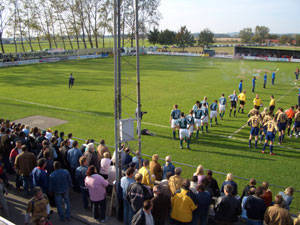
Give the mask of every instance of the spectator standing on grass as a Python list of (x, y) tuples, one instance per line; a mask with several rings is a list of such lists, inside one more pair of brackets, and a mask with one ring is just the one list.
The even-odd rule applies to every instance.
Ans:
[(49, 203), (47, 198), (43, 193), (40, 187), (35, 187), (34, 190), (34, 197), (28, 202), (25, 217), (25, 224), (28, 225), (29, 223), (30, 217), (31, 215), (32, 222), (34, 222), (41, 217), (43, 217), (47, 218), (50, 213), (50, 208)]
[(22, 153), (21, 153), (16, 157), (15, 162), (15, 168), (17, 173), (20, 177), (23, 183), (24, 189), (28, 195), (30, 192), (32, 188), (32, 179), (30, 176), (30, 174), (35, 166), (36, 166), (36, 158), (34, 154), (28, 151), (27, 147), (24, 144), (22, 147)]
[(154, 218), (155, 225), (163, 225), (165, 224), (171, 209), (171, 199), (165, 194), (161, 191), (161, 187), (159, 186), (154, 186), (153, 190), (153, 194), (154, 196), (152, 199), (153, 206), (152, 210), (152, 214)]
[(122, 187), (123, 201), (123, 205), (124, 207), (123, 212), (124, 216), (123, 217), (125, 225), (130, 225), (133, 215), (133, 211), (130, 205), (130, 203), (127, 199), (126, 195), (128, 188), (131, 184), (135, 182), (134, 178), (133, 180), (134, 172), (135, 172), (133, 168), (128, 168), (126, 171), (126, 176), (122, 177), (120, 183), (121, 189)]
[(218, 225), (232, 225), (236, 222), (238, 221), (238, 217), (241, 213), (241, 205), (239, 200), (235, 198), (233, 194), (232, 194), (234, 189), (232, 185), (228, 184), (227, 183), (224, 187), (224, 196), (219, 197), (215, 206), (215, 218)]
[(170, 177), (169, 181), (168, 181), (170, 189), (170, 190), (173, 196), (175, 194), (178, 189), (179, 191), (181, 187), (183, 182), (183, 178), (180, 176), (182, 171), (183, 170), (179, 167), (175, 168), (175, 175)]
[[(90, 199), (92, 204), (92, 208), (93, 216), (96, 219), (100, 219), (101, 223), (105, 222), (106, 208), (106, 188), (108, 185), (108, 183), (101, 175), (97, 174), (96, 166), (92, 165), (90, 167), (89, 165), (86, 175), (87, 175), (85, 179), (85, 185), (87, 188), (89, 192)], [(99, 211), (99, 206), (100, 208), (100, 214)]]
[(290, 206), (292, 202), (293, 198), (294, 188), (292, 187), (287, 187), (284, 192), (279, 192), (279, 196), (280, 195), (282, 196), (284, 201), (283, 203), (283, 207), (288, 210), (290, 209)]
[(283, 203), (284, 205), (284, 200), (281, 195), (277, 195), (275, 198), (274, 205), (267, 208), (267, 209), (264, 216), (264, 221), (266, 225), (292, 225), (293, 223), (293, 221), (290, 216), (288, 210), (282, 207)]
[(263, 225), (264, 215), (264, 214), (266, 210), (266, 206), (263, 199), (261, 198), (263, 194), (263, 188), (261, 187), (257, 187), (254, 195), (248, 197), (246, 202), (244, 206), (247, 212), (247, 218), (248, 216), (247, 225)]
[(225, 194), (224, 189), (225, 185), (230, 184), (232, 188), (232, 190), (230, 194), (234, 196), (236, 196), (238, 192), (237, 190), (238, 188), (237, 184), (233, 181), (233, 177), (232, 173), (228, 173), (226, 177), (226, 179), (223, 183), (221, 189), (221, 193)]
[(253, 186), (255, 189), (256, 185), (256, 180), (253, 178), (252, 177), (249, 181), (249, 184), (246, 185), (242, 193), (240, 200), (242, 201), (243, 197), (247, 196), (249, 192), (249, 191)]
[(191, 223), (193, 218), (193, 212), (197, 207), (195, 200), (195, 196), (189, 189), (190, 185), (190, 181), (186, 179), (185, 179), (182, 184), (181, 188), (180, 189), (171, 199), (172, 210), (171, 215), (171, 219), (174, 220), (175, 224), (179, 224), (183, 223), (183, 224), (187, 223)]
[(175, 173), (175, 167), (172, 163), (171, 160), (172, 162), (171, 156), (166, 156), (165, 161), (166, 162), (164, 166), (163, 167), (163, 179), (166, 179), (166, 176), (168, 172), (171, 172), (172, 175), (176, 174)]
[(220, 195), (220, 190), (217, 182), (216, 179), (214, 179), (212, 175), (213, 175), (213, 172), (210, 170), (207, 171), (207, 175), (206, 177), (207, 183), (206, 187), (207, 189), (210, 193), (212, 197), (219, 197)]
[(88, 167), (87, 161), (85, 156), (81, 156), (79, 160), (80, 166), (76, 168), (75, 173), (75, 179), (78, 184), (80, 188), (82, 198), (84, 209), (87, 209), (88, 207), (88, 191), (86, 187), (85, 186), (85, 180), (86, 174)]
[(71, 177), (69, 173), (66, 169), (62, 169), (61, 167), (61, 163), (55, 160), (54, 165), (54, 172), (51, 173), (49, 179), (49, 191), (53, 193), (54, 195), (55, 201), (57, 208), (58, 214), (60, 218), (61, 221), (65, 221), (65, 218), (68, 222), (70, 219), (70, 207), (69, 190), (72, 186), (72, 182)]
[(158, 162), (159, 158), (158, 154), (154, 154), (152, 157), (152, 161), (150, 163), (150, 171), (151, 175), (155, 175), (155, 179), (159, 181), (163, 180), (162, 179), (163, 171), (161, 166)]

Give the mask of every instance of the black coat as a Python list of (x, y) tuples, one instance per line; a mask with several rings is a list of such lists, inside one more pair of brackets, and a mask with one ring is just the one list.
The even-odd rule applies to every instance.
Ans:
[(231, 195), (224, 196), (220, 197), (219, 197), (216, 204), (215, 209), (215, 219), (219, 221), (232, 222), (236, 222), (238, 221), (238, 217), (241, 213), (242, 211), (240, 201), (233, 196)]

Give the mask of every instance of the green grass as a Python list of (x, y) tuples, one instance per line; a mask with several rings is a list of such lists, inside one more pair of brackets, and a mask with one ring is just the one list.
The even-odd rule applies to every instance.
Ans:
[[(196, 166), (201, 163), (205, 168), (213, 169), (217, 171), (230, 172), (237, 176), (249, 178), (253, 177), (261, 181), (266, 180), (273, 184), (285, 186), (292, 186), (300, 190), (299, 158), (300, 158), (299, 139), (286, 139), (284, 145), (294, 149), (288, 149), (275, 147), (276, 156), (263, 155), (258, 151), (248, 149), (247, 140), (249, 133), (249, 127), (244, 128), (234, 136), (240, 139), (231, 139), (218, 136), (222, 135), (229, 136), (247, 121), (247, 115), (238, 114), (238, 118), (229, 118), (227, 114), (219, 126), (210, 128), (210, 133), (201, 135), (198, 141), (193, 140), (191, 145), (192, 151), (179, 150), (179, 141), (172, 140), (168, 122), (172, 105), (177, 104), (182, 111), (187, 112), (194, 104), (196, 100), (202, 100), (204, 96), (208, 96), (209, 103), (219, 98), (222, 92), (227, 96), (237, 89), (240, 78), (244, 80), (244, 88), (247, 92), (247, 99), (246, 110), (250, 110), (254, 96), (251, 92), (251, 81), (253, 70), (272, 70), (280, 68), (276, 78), (276, 85), (271, 88), (269, 75), (267, 89), (262, 88), (262, 76), (257, 79), (257, 93), (261, 96), (264, 105), (268, 106), (270, 94), (274, 94), (276, 99), (280, 99), (277, 105), (287, 109), (291, 104), (297, 104), (298, 91), (295, 87), (294, 80), (294, 71), (297, 65), (290, 63), (229, 60), (194, 57), (152, 56), (141, 56), (141, 91), (143, 110), (148, 112), (142, 121), (163, 126), (155, 126), (144, 123), (143, 128), (149, 129), (155, 136), (142, 136), (142, 152), (149, 154), (159, 153), (162, 158), (170, 153), (175, 161), (186, 163)], [(105, 139), (109, 145), (113, 145), (114, 141), (113, 129), (114, 125), (113, 114), (114, 97), (113, 86), (113, 58), (85, 60), (23, 66), (0, 69), (0, 117), (7, 118), (12, 120), (34, 115), (41, 115), (59, 118), (69, 122), (54, 128), (72, 133), (75, 137), (86, 138)], [(123, 107), (123, 118), (134, 117), (136, 103), (131, 100), (135, 98), (135, 57), (123, 57), (122, 71), (123, 95), (122, 101)], [(75, 87), (71, 90), (67, 89), (69, 72), (73, 72), (75, 79)], [(299, 193), (296, 193), (292, 206), (294, 211), (300, 208)], [(190, 177), (195, 169), (184, 167), (184, 175)], [(237, 179), (240, 193), (247, 181)], [(45, 105), (34, 105), (12, 99), (41, 103)], [(137, 149), (137, 142), (130, 142), (130, 146), (133, 150)], [(224, 176), (215, 175), (220, 183), (224, 180)], [(54, 109), (46, 105), (66, 108), (64, 110)], [(272, 187), (273, 193), (277, 194), (280, 189)], [(77, 110), (81, 112), (75, 112), (67, 109)]]

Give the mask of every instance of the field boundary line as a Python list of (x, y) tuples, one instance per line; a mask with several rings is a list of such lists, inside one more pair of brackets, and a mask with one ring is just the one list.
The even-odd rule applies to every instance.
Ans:
[[(248, 125), (247, 124), (246, 122), (245, 124), (235, 131), (230, 135), (229, 134), (228, 138), (231, 138), (238, 133), (244, 128)], [(280, 102), (280, 100), (287, 96), (288, 96), (288, 94), (292, 92), (295, 88), (298, 88), (295, 86), (293, 87), (292, 87), (290, 91), (289, 91), (284, 95), (280, 96), (276, 102), (278, 102), (276, 103)]]

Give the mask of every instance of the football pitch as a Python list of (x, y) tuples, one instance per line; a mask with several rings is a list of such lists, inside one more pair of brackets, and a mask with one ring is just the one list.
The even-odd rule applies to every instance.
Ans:
[[(238, 88), (239, 80), (244, 80), (243, 86), (247, 93), (246, 113), (253, 107), (252, 101), (255, 96), (251, 91), (252, 74), (259, 73), (256, 85), (256, 92), (262, 99), (264, 106), (269, 106), (270, 95), (274, 95), (277, 102), (276, 106), (286, 109), (292, 105), (297, 104), (298, 92), (294, 74), (297, 64), (293, 63), (265, 62), (193, 57), (161, 56), (141, 56), (141, 87), (142, 111), (149, 112), (143, 117), (142, 128), (156, 134), (152, 136), (142, 136), (142, 152), (151, 155), (157, 152), (162, 159), (167, 155), (172, 155), (172, 160), (196, 166), (201, 163), (205, 168), (226, 173), (231, 172), (237, 176), (248, 178), (254, 177), (258, 180), (282, 186), (293, 186), (296, 190), (300, 190), (300, 169), (299, 165), (300, 151), (300, 139), (286, 137), (283, 146), (277, 146), (278, 139), (276, 136), (275, 156), (260, 153), (263, 144), (259, 144), (258, 150), (248, 148), (249, 126), (244, 126), (248, 118), (246, 114), (237, 114), (237, 118), (228, 117), (229, 104), (223, 121), (219, 121), (220, 125), (209, 128), (209, 133), (201, 134), (198, 140), (192, 139), (191, 150), (179, 149), (179, 140), (173, 140), (169, 122), (170, 114), (173, 105), (178, 104), (181, 111), (188, 113), (197, 100), (202, 100), (206, 95), (210, 104), (224, 93), (226, 97)], [(73, 61), (23, 66), (0, 69), (0, 118), (14, 120), (36, 115), (52, 117), (68, 121), (68, 122), (53, 128), (67, 132), (72, 132), (75, 137), (84, 138), (105, 139), (108, 145), (114, 145), (114, 99), (113, 58), (102, 59)], [(122, 57), (122, 118), (135, 118), (136, 104), (135, 57)], [(267, 89), (263, 89), (263, 77), (264, 71), (277, 71), (275, 85), (271, 86), (271, 74), (268, 73)], [(297, 191), (292, 206), (294, 212), (300, 208), (300, 195)], [(75, 84), (72, 89), (68, 89), (68, 78), (71, 71), (75, 78)], [(182, 166), (186, 177), (190, 178), (195, 169)], [(240, 193), (247, 182), (236, 178)], [(130, 147), (134, 152), (137, 148), (137, 142), (130, 142)], [(225, 176), (215, 174), (219, 184), (224, 180)], [(272, 187), (273, 195), (277, 194), (280, 188)]]

